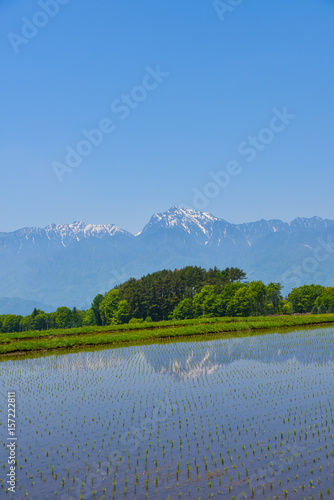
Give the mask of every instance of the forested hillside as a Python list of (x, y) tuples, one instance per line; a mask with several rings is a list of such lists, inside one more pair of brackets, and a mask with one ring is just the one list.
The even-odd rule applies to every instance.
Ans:
[(282, 287), (278, 282), (265, 285), (260, 281), (247, 282), (245, 272), (237, 268), (227, 268), (223, 270), (216, 268), (207, 270), (190, 266), (179, 270), (165, 270), (146, 275), (139, 279), (132, 278), (122, 284), (115, 287), (103, 295), (99, 293), (94, 299), (90, 309), (82, 311), (64, 306), (49, 314), (35, 308), (31, 314), (24, 317), (10, 314), (0, 316), (0, 331), (4, 333), (32, 330), (42, 330), (77, 327), (93, 325), (99, 326), (150, 321), (156, 322), (171, 319), (190, 319), (202, 317), (241, 317), (280, 314), (303, 313), (332, 313), (334, 309), (334, 287), (324, 287), (320, 285), (305, 285), (293, 290), (284, 301), (281, 291)]

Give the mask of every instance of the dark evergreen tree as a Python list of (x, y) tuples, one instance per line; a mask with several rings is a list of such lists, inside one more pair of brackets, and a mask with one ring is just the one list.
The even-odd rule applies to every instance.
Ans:
[(104, 298), (102, 294), (98, 294), (94, 299), (91, 305), (92, 310), (95, 318), (95, 324), (99, 326), (102, 325), (102, 322), (100, 310), (100, 305), (103, 299)]

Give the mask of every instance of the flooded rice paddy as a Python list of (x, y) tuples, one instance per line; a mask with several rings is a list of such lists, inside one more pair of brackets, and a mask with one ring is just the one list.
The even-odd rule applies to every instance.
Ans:
[[(334, 498), (334, 331), (331, 327), (276, 334), (228, 339), (164, 343), (47, 356), (31, 359), (6, 360), (0, 363), (0, 387), (2, 403), (0, 407), (1, 438), (0, 459), (1, 498), (40, 499), (197, 499), (218, 498), (229, 499)], [(8, 450), (6, 446), (7, 428), (7, 391), (16, 391), (17, 407), (17, 493), (6, 492)]]

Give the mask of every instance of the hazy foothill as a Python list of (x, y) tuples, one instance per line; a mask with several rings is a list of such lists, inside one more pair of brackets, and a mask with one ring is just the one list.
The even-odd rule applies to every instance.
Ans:
[(305, 285), (293, 289), (285, 299), (282, 294), (282, 286), (279, 282), (266, 285), (260, 281), (247, 281), (246, 273), (238, 268), (214, 269), (205, 270), (201, 267), (189, 267), (172, 271), (165, 270), (144, 276), (137, 280), (133, 278), (115, 287), (104, 294), (98, 294), (93, 300), (89, 309), (83, 310), (61, 306), (55, 312), (47, 313), (35, 307), (31, 314), (25, 316), (9, 314), (0, 316), (0, 332), (5, 333), (39, 331), (85, 327), (120, 325), (124, 324), (135, 325), (152, 322), (157, 323), (179, 320), (188, 320), (204, 318), (227, 318), (272, 317), (296, 313), (329, 314), (334, 313), (334, 287), (326, 287), (319, 285)]

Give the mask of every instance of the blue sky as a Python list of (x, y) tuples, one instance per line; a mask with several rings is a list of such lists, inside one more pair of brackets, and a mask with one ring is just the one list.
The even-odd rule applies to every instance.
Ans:
[[(334, 36), (334, 2), (327, 0), (274, 0), (267, 2), (245, 0), (219, 17), (212, 1), (192, 2), (115, 1), (67, 0), (3, 0), (0, 5), (1, 111), (1, 166), (0, 231), (10, 231), (22, 227), (83, 220), (89, 223), (114, 223), (134, 233), (138, 232), (153, 213), (167, 210), (174, 205), (202, 209), (234, 223), (273, 218), (289, 221), (298, 216), (320, 216), (334, 219), (333, 189), (334, 179), (333, 123), (334, 119), (334, 71), (333, 58)], [(93, 147), (75, 169), (66, 164), (66, 147), (75, 149), (85, 138), (82, 131), (96, 129), (105, 118), (112, 132), (102, 134), (103, 142)], [(295, 117), (278, 132), (269, 129), (276, 112), (284, 111)], [(227, 185), (213, 183), (211, 173), (225, 172), (230, 161), (237, 163)], [(254, 136), (257, 140), (256, 155), (239, 153)], [(131, 95), (127, 113), (114, 110), (127, 95)], [(66, 166), (66, 172), (57, 177), (54, 168), (55, 162)], [(148, 74), (158, 69), (165, 75), (158, 81)], [(193, 196), (211, 192), (199, 204)], [(151, 89), (143, 89), (143, 80)]]

